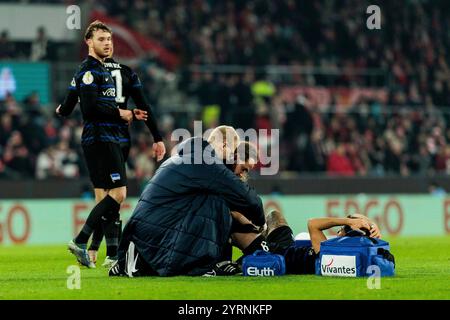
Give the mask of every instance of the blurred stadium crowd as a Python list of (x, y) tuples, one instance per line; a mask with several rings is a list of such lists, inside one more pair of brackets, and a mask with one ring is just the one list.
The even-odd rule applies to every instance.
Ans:
[[(96, 0), (96, 6), (177, 54), (181, 62), (176, 71), (176, 89), (200, 107), (197, 114), (188, 116), (182, 112), (167, 112), (158, 105), (162, 98), (153, 74), (142, 68), (138, 70), (158, 115), (160, 128), (166, 138), (167, 146), (171, 150), (170, 134), (174, 128), (191, 126), (190, 119), (202, 119), (206, 128), (225, 123), (244, 129), (280, 129), (280, 170), (304, 173), (310, 172), (352, 176), (401, 174), (408, 175), (450, 172), (450, 115), (446, 108), (450, 103), (450, 71), (449, 67), (450, 25), (450, 1), (444, 1), (332, 1), (257, 0), (251, 1), (214, 1), (121, 0), (113, 2)], [(0, 104), (0, 177), (21, 178), (77, 177), (87, 175), (79, 143), (81, 124), (79, 113), (68, 119), (58, 119), (41, 107), (37, 94), (32, 94), (24, 101), (17, 101), (10, 94)], [(304, 86), (326, 86), (355, 88), (373, 86), (387, 90), (387, 99), (359, 98), (344, 110), (339, 106), (338, 99), (332, 96), (327, 109), (319, 108), (317, 101), (305, 93), (289, 100), (282, 93), (283, 86), (292, 84)], [(133, 146), (129, 158), (130, 177), (144, 179), (151, 176), (155, 168), (152, 158), (150, 133), (141, 123), (132, 125)], [(279, 65), (317, 67), (337, 75), (331, 83), (320, 73), (289, 73), (285, 83), (261, 68), (267, 65)], [(365, 27), (366, 9), (369, 4), (379, 4), (382, 9), (382, 30), (369, 30)], [(237, 65), (246, 66), (242, 72), (199, 72), (192, 69), (192, 65)], [(0, 38), (0, 59), (16, 59), (16, 52), (5, 31)], [(370, 69), (381, 70), (383, 80), (373, 83), (357, 72)], [(37, 60), (46, 58), (45, 50)]]

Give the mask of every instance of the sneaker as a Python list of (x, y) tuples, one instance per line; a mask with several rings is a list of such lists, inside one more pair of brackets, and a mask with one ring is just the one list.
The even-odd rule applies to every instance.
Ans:
[(80, 264), (85, 266), (89, 268), (95, 268), (95, 266), (90, 260), (87, 250), (80, 247), (72, 240), (68, 243), (68, 249), (77, 259), (77, 260)]
[(133, 277), (136, 273), (141, 270), (136, 269), (136, 265), (138, 261), (139, 253), (136, 252), (134, 243), (130, 241), (127, 252), (125, 258), (121, 260), (121, 264), (117, 259), (113, 262), (109, 271), (109, 276), (124, 276)]
[(217, 263), (214, 268), (210, 271), (206, 272), (203, 276), (207, 277), (224, 276), (230, 276), (235, 275), (242, 274), (242, 272), (241, 268), (238, 263), (231, 261), (223, 261), (218, 263)]
[(113, 265), (117, 262), (117, 258), (115, 258), (107, 256), (104, 261), (102, 265), (102, 266), (106, 268), (111, 269)]
[(119, 262), (117, 261), (115, 261), (112, 265), (110, 269), (109, 270), (109, 276), (127, 276), (127, 275), (123, 269), (122, 267), (121, 269)]
[(98, 252), (97, 250), (88, 250), (88, 254), (91, 262), (94, 267), (95, 268), (97, 260), (97, 256)]

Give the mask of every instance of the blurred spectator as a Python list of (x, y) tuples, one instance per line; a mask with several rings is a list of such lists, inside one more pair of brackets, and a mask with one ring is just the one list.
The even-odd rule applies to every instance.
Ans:
[(312, 133), (308, 143), (305, 150), (305, 170), (312, 172), (322, 172), (326, 170), (326, 158), (327, 154), (326, 143), (324, 139), (324, 134), (322, 129), (316, 128)]
[(330, 175), (353, 176), (355, 175), (355, 170), (352, 165), (349, 158), (346, 154), (345, 150), (345, 146), (343, 143), (339, 143), (336, 148), (336, 149), (332, 151), (328, 158), (327, 165), (327, 173)]
[(40, 152), (37, 158), (36, 167), (36, 177), (38, 180), (45, 179), (52, 177), (57, 177), (58, 175), (56, 170), (55, 151), (55, 146), (50, 146), (50, 147)]
[(13, 42), (10, 41), (8, 32), (7, 30), (3, 30), (0, 34), (0, 59), (11, 59), (13, 58), (15, 54), (15, 50)]
[(11, 135), (6, 144), (3, 151), (3, 161), (5, 165), (8, 169), (12, 170), (19, 174), (23, 177), (27, 178), (31, 178), (34, 176), (33, 161), (32, 156), (27, 148), (24, 144), (22, 134), (18, 131), (14, 131)]
[(14, 130), (13, 123), (13, 118), (11, 114), (7, 113), (4, 113), (0, 118), (0, 146), (5, 146), (11, 135)]
[(53, 178), (57, 177), (62, 178), (74, 178), (79, 176), (79, 157), (74, 151), (69, 148), (67, 142), (61, 141), (56, 145), (42, 151), (38, 156), (36, 166), (36, 179), (42, 179)]
[(12, 72), (11, 68), (7, 67), (4, 67), (0, 69), (0, 101), (5, 99), (8, 95), (13, 94), (16, 90), (16, 81)]
[[(149, 56), (140, 61), (137, 68), (150, 101), (154, 105), (169, 152), (176, 142), (170, 141), (170, 135), (174, 128), (191, 128), (192, 120), (203, 118), (209, 126), (224, 123), (239, 128), (280, 129), (280, 170), (348, 175), (419, 175), (450, 174), (450, 111), (444, 106), (450, 106), (450, 45), (448, 34), (450, 1), (382, 1), (383, 22), (381, 30), (370, 32), (361, 23), (361, 15), (371, 2), (367, 0), (294, 1), (290, 0), (192, 1), (154, 1), (130, 0), (114, 2), (100, 0), (92, 5), (103, 7), (104, 11), (150, 37), (179, 56), (183, 62), (177, 73), (168, 72), (159, 65), (156, 56)], [(70, 119), (54, 119), (41, 107), (38, 94), (32, 93), (22, 102), (14, 99), (15, 83), (10, 69), (4, 67), (0, 72), (0, 175), (5, 176), (6, 172), (41, 178), (86, 175), (80, 156), (81, 119), (76, 111)], [(325, 108), (309, 94), (303, 94), (293, 101), (286, 99), (281, 89), (283, 84), (294, 84), (313, 88), (343, 86), (359, 89), (375, 86), (387, 91), (387, 98), (361, 96), (353, 102), (350, 109), (341, 110), (339, 96), (333, 92)], [(134, 123), (130, 128), (133, 143), (128, 162), (130, 175), (145, 180), (153, 173), (155, 165), (150, 153), (152, 141), (143, 125)], [(48, 52), (48, 39), (44, 28), (39, 28), (31, 49), (30, 58), (34, 61), (44, 60)], [(14, 43), (9, 39), (7, 30), (0, 34), (0, 59), (18, 58)], [(221, 69), (210, 66), (204, 72), (192, 72), (192, 65), (234, 65)], [(181, 104), (184, 112), (173, 112), (160, 106), (162, 100), (169, 106)], [(287, 72), (279, 75), (266, 65), (285, 65)], [(200, 107), (197, 112), (187, 113), (188, 98)], [(290, 73), (298, 67), (315, 69), (310, 73)]]
[(446, 147), (440, 149), (440, 152), (436, 155), (435, 160), (435, 168), (437, 172), (441, 173), (450, 174), (450, 146), (444, 146)]
[[(364, 113), (363, 101), (360, 109), (357, 104), (351, 113), (339, 112), (318, 113), (306, 99), (292, 106), (284, 103), (277, 96), (272, 99), (260, 102), (255, 124), (256, 129), (274, 129), (273, 121), (278, 121), (282, 136), (280, 143), (280, 169), (286, 171), (308, 172), (353, 175), (431, 175), (435, 173), (450, 174), (450, 130), (445, 119), (446, 113), (429, 109), (425, 112), (416, 112), (413, 108), (400, 113), (385, 111), (378, 114), (379, 121), (369, 113)], [(52, 119), (48, 113), (43, 113), (35, 97), (32, 95), (26, 100), (27, 112), (23, 109), (26, 104), (15, 101), (12, 97), (8, 98), (0, 109), (0, 141), (0, 154), (6, 169), (28, 177), (31, 171), (38, 178), (83, 176), (87, 174), (80, 158), (80, 138), (82, 126), (78, 112), (70, 119)], [(134, 147), (130, 152), (128, 164), (130, 176), (146, 180), (154, 170), (154, 164), (150, 154), (152, 140), (142, 123), (134, 123), (130, 128)], [(174, 128), (185, 126), (190, 129), (191, 120), (184, 113), (165, 113), (159, 117), (160, 128), (167, 143), (168, 151), (177, 143), (169, 139)], [(278, 114), (274, 117), (269, 111), (276, 106)]]
[(66, 178), (74, 178), (79, 176), (79, 171), (78, 167), (79, 163), (79, 158), (76, 152), (70, 149), (68, 143), (65, 141), (60, 141), (56, 147), (55, 156), (56, 167), (58, 174), (58, 176)]
[(0, 159), (0, 179), (19, 179), (21, 178), (21, 174), (10, 169), (5, 165), (2, 159)]
[(155, 165), (153, 156), (153, 151), (151, 148), (147, 148), (145, 151), (141, 152), (136, 156), (135, 165), (135, 177), (140, 180), (149, 180), (152, 176), (154, 172), (155, 168)]
[(446, 195), (446, 190), (442, 187), (436, 182), (431, 182), (428, 189), (429, 189), (429, 193), (434, 196), (441, 197), (445, 197)]

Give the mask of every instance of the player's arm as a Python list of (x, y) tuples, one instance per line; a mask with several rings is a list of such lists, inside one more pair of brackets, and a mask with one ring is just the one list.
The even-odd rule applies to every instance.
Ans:
[(371, 228), (369, 223), (367, 219), (357, 218), (342, 218), (326, 217), (324, 218), (313, 218), (308, 221), (308, 228), (313, 248), (316, 253), (320, 252), (320, 243), (327, 239), (323, 231), (337, 226), (344, 226), (346, 225), (353, 229), (364, 229), (370, 230)]
[(351, 214), (353, 215), (348, 215), (347, 218), (359, 218), (367, 220), (370, 226), (370, 237), (375, 238), (381, 238), (381, 233), (380, 229), (376, 223), (366, 216), (361, 214)]
[[(214, 172), (208, 177), (208, 181), (206, 181), (208, 190), (220, 194), (226, 201), (231, 211), (237, 211), (241, 213), (255, 225), (261, 228), (265, 223), (265, 216), (261, 198), (257, 195), (256, 191), (247, 184), (243, 182), (232, 172), (228, 168), (223, 168), (218, 175)], [(216, 176), (216, 179), (211, 180), (211, 176)]]
[(73, 79), (69, 87), (63, 103), (58, 106), (56, 110), (56, 114), (60, 115), (65, 117), (70, 115), (78, 102), (78, 97), (79, 99), (78, 93), (76, 89), (75, 83), (75, 79)]
[[(141, 113), (145, 111), (145, 123), (152, 135), (154, 140), (153, 149), (157, 161), (162, 160), (166, 152), (165, 146), (162, 140), (162, 137), (158, 129), (156, 119), (149, 104), (146, 99), (144, 94), (142, 85), (139, 78), (136, 73), (132, 72), (131, 79), (131, 88), (130, 95), (137, 107), (142, 110)], [(134, 108), (133, 113), (134, 117), (137, 117), (136, 111), (139, 111)]]
[(148, 102), (145, 96), (142, 85), (139, 78), (136, 73), (133, 72), (131, 76), (131, 88), (130, 95), (137, 107), (138, 108), (146, 112), (147, 112), (147, 120), (145, 120), (145, 123), (152, 135), (155, 142), (162, 142), (162, 137), (159, 131), (157, 126), (156, 119)]
[[(113, 107), (106, 105), (100, 105), (98, 102), (98, 87), (102, 84), (101, 79), (96, 73), (92, 73), (89, 71), (81, 73), (78, 77), (77, 84), (80, 97), (81, 105), (83, 109), (83, 113), (87, 115), (91, 115), (95, 117), (99, 115), (103, 115), (114, 120), (118, 120), (122, 119), (121, 114), (119, 108)], [(93, 79), (89, 78), (93, 76)], [(86, 74), (89, 72), (88, 76)]]

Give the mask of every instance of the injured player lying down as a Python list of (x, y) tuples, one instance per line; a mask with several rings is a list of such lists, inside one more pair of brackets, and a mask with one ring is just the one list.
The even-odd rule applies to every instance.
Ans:
[[(358, 214), (351, 215), (345, 218), (338, 218), (330, 217), (309, 219), (308, 224), (308, 229), (312, 246), (306, 247), (296, 247), (293, 233), (282, 213), (276, 211), (272, 211), (266, 215), (267, 227), (265, 232), (258, 234), (254, 232), (236, 232), (232, 234), (232, 243), (243, 251), (244, 256), (252, 254), (257, 250), (263, 250), (284, 256), (286, 265), (286, 274), (315, 274), (315, 263), (320, 251), (320, 242), (327, 240), (324, 231), (334, 227), (341, 226), (337, 236), (345, 236), (355, 232), (375, 238), (380, 238), (381, 234), (379, 228), (375, 223), (365, 216)], [(238, 263), (224, 262), (217, 264), (213, 274), (218, 275), (225, 275), (229, 274), (228, 270), (233, 269), (228, 265), (233, 265), (236, 270), (240, 268), (239, 261), (243, 259), (238, 259)], [(235, 221), (239, 221), (243, 225), (248, 225), (252, 223), (238, 212), (231, 212)]]

